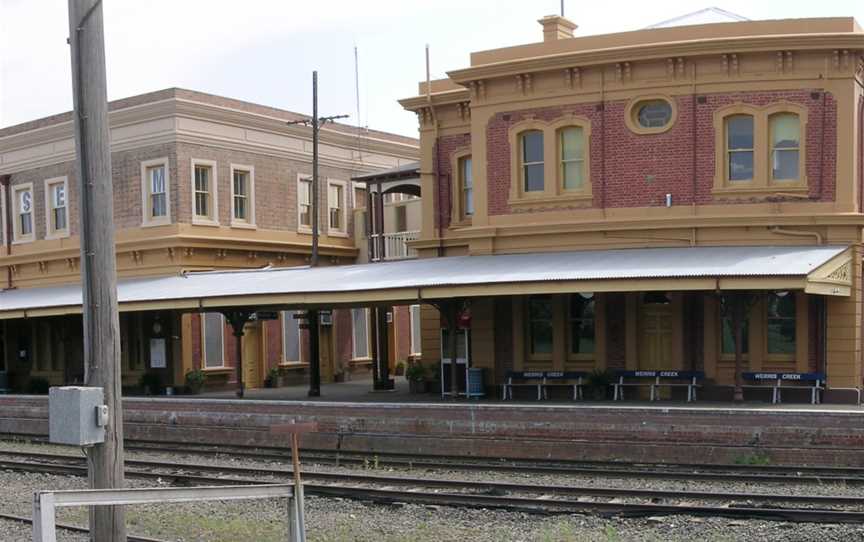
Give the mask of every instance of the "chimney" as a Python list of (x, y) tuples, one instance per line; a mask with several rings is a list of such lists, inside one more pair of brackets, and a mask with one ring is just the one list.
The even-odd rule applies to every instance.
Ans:
[(543, 41), (546, 42), (562, 39), (573, 38), (573, 32), (577, 27), (577, 25), (564, 17), (556, 15), (548, 15), (537, 21), (543, 26)]

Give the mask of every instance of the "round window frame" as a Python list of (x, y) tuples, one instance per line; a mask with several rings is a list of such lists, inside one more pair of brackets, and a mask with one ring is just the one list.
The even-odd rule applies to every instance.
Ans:
[[(670, 130), (677, 122), (678, 113), (677, 102), (669, 96), (657, 94), (659, 95), (650, 95), (640, 96), (631, 100), (628, 104), (625, 111), (625, 123), (630, 131), (637, 134), (642, 135), (660, 134)], [(645, 127), (640, 124), (638, 120), (638, 114), (641, 107), (647, 103), (654, 101), (663, 101), (670, 105), (671, 110), (671, 114), (668, 122), (663, 127)]]

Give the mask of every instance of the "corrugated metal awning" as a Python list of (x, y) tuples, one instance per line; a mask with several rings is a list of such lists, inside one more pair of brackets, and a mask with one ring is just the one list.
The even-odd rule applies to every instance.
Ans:
[[(189, 273), (184, 275), (119, 280), (118, 297), (122, 311), (161, 309), (201, 310), (211, 308), (244, 306), (263, 307), (345, 306), (378, 303), (406, 303), (443, 298), (571, 292), (724, 290), (741, 289), (798, 289), (817, 294), (848, 296), (851, 288), (851, 250), (844, 246), (798, 246), (794, 247), (704, 247), (633, 249), (433, 258), (358, 265)], [(76, 285), (11, 290), (0, 293), (0, 319), (80, 312), (81, 288)]]

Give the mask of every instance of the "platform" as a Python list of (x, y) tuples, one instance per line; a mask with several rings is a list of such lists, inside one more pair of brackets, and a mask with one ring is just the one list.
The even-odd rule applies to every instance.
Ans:
[[(300, 387), (261, 391), (245, 399), (185, 396), (124, 399), (124, 428), (127, 439), (249, 446), (288, 447), (287, 439), (270, 433), (270, 427), (293, 422), (315, 422), (319, 430), (303, 437), (304, 449), (490, 458), (716, 463), (801, 464), (808, 465), (864, 466), (864, 409), (840, 405), (664, 403), (503, 402), (499, 400), (467, 401), (429, 401), (430, 396), (370, 393), (361, 383), (324, 390), (317, 400), (280, 400), (277, 395), (301, 394)], [(43, 396), (0, 396), (0, 433), (41, 436), (47, 435), (47, 398)], [(421, 397), (428, 400), (404, 401), (403, 397)]]
[[(628, 408), (649, 409), (718, 410), (729, 409), (733, 410), (790, 411), (814, 412), (827, 411), (864, 413), (864, 405), (836, 404), (824, 404), (814, 405), (803, 402), (772, 404), (768, 401), (753, 400), (740, 403), (709, 401), (697, 401), (689, 404), (679, 401), (599, 401), (563, 399), (552, 399), (539, 401), (532, 399), (503, 400), (493, 397), (451, 400), (432, 393), (410, 394), (408, 383), (403, 377), (394, 377), (395, 389), (391, 391), (372, 391), (372, 378), (363, 378), (346, 382), (322, 384), (320, 397), (308, 397), (308, 385), (295, 385), (276, 388), (246, 389), (243, 401), (282, 401), (356, 403), (388, 403), (469, 404), (487, 404), (505, 406), (523, 406), (527, 408), (542, 406), (550, 406), (580, 409), (587, 408)], [(168, 399), (209, 399), (236, 400), (235, 390), (207, 392), (192, 396), (185, 395), (164, 397)]]

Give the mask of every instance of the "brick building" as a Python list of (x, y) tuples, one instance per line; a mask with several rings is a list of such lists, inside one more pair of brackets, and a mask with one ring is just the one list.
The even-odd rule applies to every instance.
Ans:
[[(849, 399), (862, 387), (862, 342), (861, 243), (864, 209), (864, 34), (852, 18), (694, 23), (689, 18), (634, 32), (574, 37), (575, 25), (560, 16), (542, 18), (543, 42), (472, 53), (470, 66), (449, 71), (446, 79), (420, 83), (418, 95), (400, 102), (418, 115), (421, 138), (422, 229), (414, 247), (423, 258), (535, 254), (538, 262), (552, 254), (590, 254), (591, 278), (499, 285), (456, 293), (470, 309), (470, 337), (465, 348), (472, 366), (486, 368), (486, 385), (502, 384), (508, 371), (687, 370), (702, 372), (721, 398), (740, 372), (827, 373), (828, 398)], [(441, 359), (441, 318), (435, 308), (423, 306), (423, 360)], [(813, 264), (800, 280), (788, 281), (785, 269), (773, 268), (790, 249)], [(717, 264), (711, 272), (687, 274), (686, 265), (696, 253)], [(737, 370), (734, 331), (738, 321), (742, 332)], [(747, 300), (740, 319), (729, 308)], [(768, 259), (748, 258), (754, 250)], [(827, 246), (837, 250), (817, 256)], [(601, 268), (607, 259), (617, 267)]]
[[(118, 274), (121, 279), (179, 274), (183, 272), (306, 265), (310, 252), (311, 128), (286, 122), (306, 118), (296, 113), (181, 89), (168, 89), (110, 103), (110, 118)], [(80, 282), (78, 207), (71, 114), (65, 113), (0, 130), (0, 213), (3, 217), (0, 269), (5, 293)], [(188, 370), (203, 369), (210, 387), (235, 382), (235, 338), (221, 313), (180, 310), (166, 305), (162, 310), (125, 310), (121, 315), (123, 385), (134, 386), (149, 372), (168, 386), (182, 386)], [(367, 198), (365, 185), (351, 178), (416, 161), (416, 139), (332, 123), (321, 131), (320, 189), (321, 258), (323, 266), (355, 263), (359, 253), (356, 239), (363, 239), (362, 224)], [(1, 386), (26, 391), (35, 377), (55, 384), (81, 381), (83, 374), (80, 311), (65, 309), (41, 314), (6, 314), (0, 323), (0, 375), (5, 377)], [(309, 365), (305, 333), (291, 311), (280, 311), (277, 319), (247, 324), (243, 341), (245, 382), (252, 387), (261, 386), (271, 369), (278, 368), (284, 377), (301, 376)], [(321, 332), (322, 373), (326, 382), (369, 367), (370, 361), (368, 308), (337, 309)], [(406, 347), (394, 350), (394, 359), (409, 356)]]

